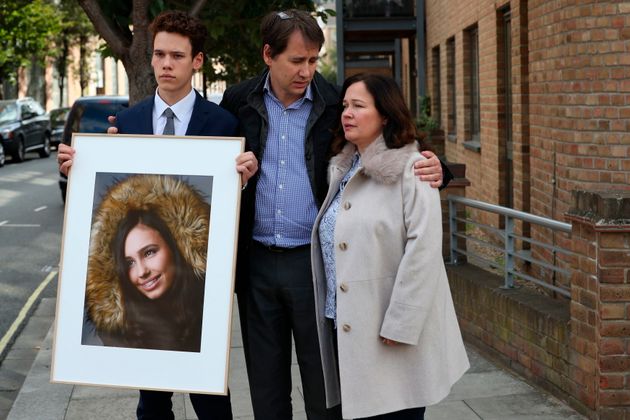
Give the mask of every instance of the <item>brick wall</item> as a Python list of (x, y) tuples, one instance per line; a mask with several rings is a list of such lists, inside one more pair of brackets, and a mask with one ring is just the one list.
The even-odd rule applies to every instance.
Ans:
[(573, 194), (573, 205), (566, 217), (572, 224), (572, 249), (577, 255), (572, 267), (571, 291), (572, 295), (571, 308), (570, 370), (572, 374), (567, 385), (572, 393), (584, 404), (594, 411), (598, 419), (630, 420), (630, 338), (630, 245), (630, 192), (621, 192), (602, 193), (579, 191)]
[(608, 420), (630, 420), (630, 191), (619, 191), (606, 193), (579, 191), (573, 193), (572, 206), (566, 217), (572, 224), (571, 240), (566, 246), (574, 255), (570, 262), (570, 277), (571, 301), (559, 300), (533, 292), (530, 288), (502, 289), (502, 278), (471, 265), (451, 266), (447, 268), (453, 298), (463, 334), (468, 341), (496, 356), (497, 360), (563, 399), (591, 419)]
[[(571, 191), (577, 188), (600, 189), (630, 189), (630, 12), (630, 2), (589, 0), (573, 1), (521, 0), (502, 1), (490, 0), (426, 0), (427, 51), (440, 51), (442, 128), (448, 132), (448, 92), (447, 39), (455, 38), (457, 109), (457, 142), (446, 142), (447, 160), (465, 163), (471, 186), (468, 190), (469, 197), (497, 204), (507, 202), (503, 186), (506, 178), (504, 116), (506, 111), (512, 114), (513, 160), (513, 208), (560, 220), (569, 207)], [(476, 24), (479, 31), (479, 68), (481, 100), (481, 152), (465, 149), (464, 143), (470, 136), (468, 117), (470, 88), (465, 77), (469, 67), (465, 30)], [(501, 9), (507, 6), (511, 13), (511, 84), (513, 103), (510, 111), (504, 108), (501, 74)], [(432, 62), (439, 59), (428, 53), (428, 69), (437, 68)], [(429, 72), (429, 95), (434, 88), (434, 75)], [(533, 232), (535, 238), (545, 239), (545, 232)]]

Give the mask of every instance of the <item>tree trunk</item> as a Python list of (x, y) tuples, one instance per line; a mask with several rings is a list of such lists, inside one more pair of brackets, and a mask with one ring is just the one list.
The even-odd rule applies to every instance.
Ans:
[(157, 84), (156, 84), (149, 58), (145, 54), (122, 57), (122, 62), (125, 68), (129, 82), (129, 105), (131, 106), (148, 96), (154, 94)]

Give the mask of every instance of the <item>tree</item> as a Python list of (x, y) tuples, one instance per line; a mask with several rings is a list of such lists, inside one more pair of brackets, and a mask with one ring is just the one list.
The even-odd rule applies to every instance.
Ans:
[[(43, 0), (1, 0), (0, 5), (0, 85), (4, 86), (8, 80), (17, 80), (16, 75), (19, 68), (27, 65), (34, 60), (38, 63), (43, 63), (44, 58), (50, 54), (50, 40), (59, 30), (61, 24), (59, 16), (53, 5)], [(0, 89), (0, 97), (1, 99), (4, 89)]]
[(89, 81), (89, 74), (88, 57), (92, 51), (88, 48), (90, 36), (96, 35), (94, 27), (78, 4), (77, 0), (61, 0), (59, 3), (59, 11), (61, 15), (61, 29), (56, 37), (55, 42), (58, 48), (58, 54), (56, 62), (59, 84), (59, 106), (62, 106), (65, 87), (65, 81), (67, 77), (68, 59), (70, 49), (77, 44), (80, 48), (80, 53), (78, 71), (81, 89), (85, 89)]
[[(206, 70), (209, 81), (218, 80), (225, 80), (229, 83), (242, 80), (257, 73), (262, 67), (258, 29), (261, 17), (269, 11), (291, 8), (299, 8), (314, 11), (313, 0), (214, 0), (210, 2), (203, 0), (162, 0), (158, 1), (142, 0), (77, 0), (99, 34), (106, 41), (108, 50), (115, 57), (121, 60), (126, 70), (129, 81), (130, 100), (132, 104), (155, 91), (155, 83), (150, 64), (151, 50), (151, 40), (148, 28), (150, 22), (161, 10), (172, 9), (183, 10), (194, 16), (199, 16), (206, 24), (210, 35), (206, 48), (208, 55)], [(216, 74), (211, 64), (219, 64), (223, 70)]]

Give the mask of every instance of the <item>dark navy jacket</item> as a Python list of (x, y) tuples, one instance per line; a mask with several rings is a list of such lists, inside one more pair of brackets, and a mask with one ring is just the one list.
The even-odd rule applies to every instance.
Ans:
[[(204, 99), (199, 93), (196, 92), (196, 97), (190, 121), (185, 135), (196, 136), (235, 136), (237, 131), (237, 121), (235, 117), (227, 111), (215, 104)], [(119, 112), (116, 116), (116, 125), (120, 134), (153, 134), (152, 117), (154, 98), (155, 96), (151, 95), (135, 105), (129, 108)]]

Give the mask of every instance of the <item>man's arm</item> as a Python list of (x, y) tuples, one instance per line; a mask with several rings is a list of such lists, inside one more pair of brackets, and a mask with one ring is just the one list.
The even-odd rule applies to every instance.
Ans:
[(433, 152), (427, 150), (420, 152), (427, 160), (419, 160), (414, 163), (414, 174), (419, 177), (420, 180), (429, 182), (432, 188), (445, 188), (453, 177), (453, 175), (443, 162), (441, 162)]

